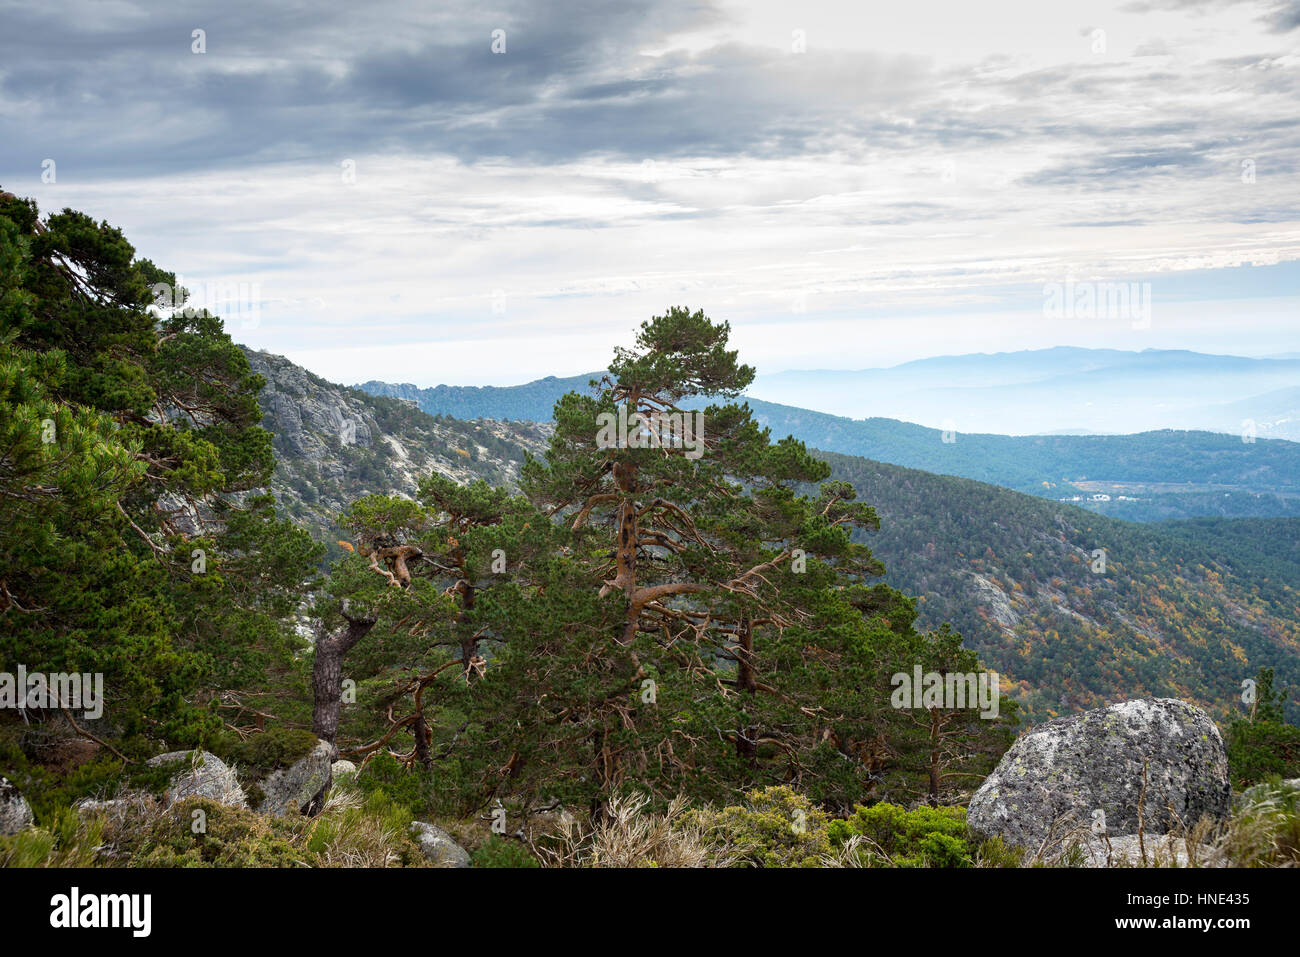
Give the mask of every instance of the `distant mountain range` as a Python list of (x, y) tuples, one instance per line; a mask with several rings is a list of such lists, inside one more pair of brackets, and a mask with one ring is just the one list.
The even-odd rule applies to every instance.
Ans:
[[(888, 581), (918, 597), (922, 623), (932, 627), (949, 620), (1036, 720), (1142, 694), (1187, 698), (1223, 717), (1239, 709), (1240, 682), (1265, 665), (1274, 665), (1283, 684), (1300, 684), (1300, 518), (1202, 519), (1188, 522), (1139, 525), (988, 484), (827, 452), (821, 454), (880, 513), (882, 529), (864, 537), (888, 569)], [(429, 468), (462, 480), (480, 477), (511, 487), (524, 454), (543, 448), (550, 426), (525, 422), (462, 422), (443, 414), (433, 419), (405, 403), (330, 384), (277, 357), (255, 354), (255, 367), (270, 379), (262, 399), (278, 454), (276, 490), (284, 509), (325, 541), (343, 536), (332, 520), (341, 504), (367, 492), (410, 493), (416, 472)], [(946, 445), (933, 430), (883, 419), (859, 423), (795, 409), (781, 413), (808, 431), (831, 421), (894, 435), (894, 447), (978, 456), (1005, 444), (1001, 457), (1029, 468), (1051, 467), (1063, 449), (1096, 466), (1126, 441), (1131, 459), (1116, 459), (1135, 475), (1161, 466), (1198, 469), (1203, 481), (1248, 478), (1241, 449), (1273, 456), (1260, 468), (1291, 471), (1272, 481), (1295, 483), (1294, 443), (1243, 444), (1230, 437), (1192, 434), (1190, 446), (1180, 434), (1040, 439), (961, 435)], [(444, 402), (479, 397), (463, 409), (479, 414), (537, 414), (533, 403), (586, 383), (583, 377), (508, 389), (442, 391)], [(786, 407), (755, 403), (767, 415)]]
[(793, 435), (820, 450), (869, 457), (878, 461), (986, 482), (1033, 495), (1070, 502), (1101, 513), (1139, 522), (1202, 516), (1300, 516), (1300, 443), (1263, 439), (1247, 443), (1239, 437), (1219, 433), (1164, 430), (1130, 435), (1056, 435), (1016, 436), (952, 433), (889, 419), (852, 420), (750, 399), (756, 418), (777, 436)]
[[(748, 397), (757, 419), (779, 437), (791, 434), (815, 448), (938, 473), (974, 479), (1042, 497), (1065, 501), (1105, 514), (1137, 521), (1217, 516), (1300, 517), (1300, 443), (1269, 438), (1287, 430), (1284, 420), (1256, 420), (1256, 433), (1244, 436), (1238, 431), (1176, 431), (1167, 428), (1135, 434), (996, 435), (945, 429), (876, 416), (859, 420)], [(804, 377), (811, 392), (827, 387), (816, 380), (852, 382), (857, 377), (908, 369), (912, 381), (954, 394), (978, 378), (974, 366), (980, 366), (986, 379), (997, 377), (1008, 383), (1000, 389), (973, 387), (968, 391), (1012, 392), (1028, 407), (1049, 401), (1029, 398), (1026, 390), (1047, 388), (1029, 380), (1032, 356), (1043, 360), (1038, 375), (1055, 375), (1054, 381), (1090, 377), (1099, 395), (1107, 391), (1098, 383), (1125, 380), (1129, 361), (1150, 372), (1158, 366), (1167, 382), (1192, 374), (1210, 376), (1205, 360), (1245, 371), (1265, 362), (1270, 376), (1280, 367), (1300, 369), (1300, 361), (1239, 359), (1178, 352), (1127, 353), (1110, 350), (1053, 349), (1036, 352), (931, 359), (886, 370), (857, 373), (782, 373), (787, 377)], [(550, 377), (513, 387), (421, 387), (370, 381), (357, 387), (372, 394), (405, 399), (429, 413), (466, 418), (549, 420), (554, 402), (567, 391), (585, 391), (597, 373), (565, 378)], [(1224, 418), (1238, 423), (1260, 404), (1245, 400), (1222, 405)], [(1300, 406), (1300, 386), (1267, 393), (1275, 407)], [(1201, 399), (1221, 380), (1211, 377), (1200, 382)]]
[(554, 403), (563, 395), (571, 391), (586, 392), (590, 381), (601, 376), (604, 372), (594, 372), (589, 374), (560, 378), (552, 376), (515, 386), (458, 386), (440, 385), (429, 388), (422, 388), (409, 383), (395, 384), (372, 380), (352, 387), (370, 394), (403, 399), (414, 403), (424, 411), (434, 415), (440, 414), (462, 419), (485, 418), (542, 422), (551, 420)]
[[(1250, 427), (1256, 436), (1300, 441), (1300, 356), (1280, 356), (1260, 359), (1169, 350), (1128, 351), (1058, 347), (1053, 349), (929, 358), (880, 369), (789, 371), (758, 375), (747, 397), (853, 419), (871, 418), (892, 419), (966, 433), (1014, 435), (1051, 434), (1124, 434), (1167, 429), (1220, 432), (1239, 436)], [(462, 417), (549, 419), (553, 396), (584, 386), (593, 374), (559, 379), (552, 377), (514, 387), (462, 387), (441, 385), (430, 389), (372, 381), (357, 386), (366, 391), (411, 399), (427, 410)]]
[[(1028, 436), (1035, 434), (1127, 434), (1167, 429), (1244, 434), (1300, 441), (1300, 355), (1281, 355), (1263, 359), (1149, 348), (1141, 352), (1064, 346), (1017, 352), (946, 356), (862, 371), (825, 370), (759, 373), (745, 397), (853, 419), (892, 419), (960, 432)], [(426, 409), (460, 417), (486, 416), (511, 419), (549, 419), (553, 397), (584, 386), (598, 372), (564, 378), (549, 377), (517, 386), (435, 386), (431, 389), (373, 381), (356, 386), (366, 391), (409, 399)]]
[(882, 369), (793, 371), (758, 376), (748, 394), (766, 400), (857, 418), (868, 416), (890, 418), (958, 431), (1020, 435), (1082, 431), (1123, 435), (1168, 428), (1241, 434), (1248, 419), (1259, 436), (1300, 440), (1300, 359), (1221, 356), (1174, 350), (1127, 351), (1060, 347), (1043, 350), (930, 358)]

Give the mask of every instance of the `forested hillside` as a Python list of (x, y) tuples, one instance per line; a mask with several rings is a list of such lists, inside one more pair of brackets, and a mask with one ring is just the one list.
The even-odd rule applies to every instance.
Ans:
[(1244, 576), (1250, 576), (1253, 571), (1262, 572), (1265, 578), (1259, 580), (1261, 589), (1278, 587), (1282, 583), (1300, 583), (1300, 518), (1244, 518), (1240, 519), (1202, 518), (1160, 523), (1157, 529), (1195, 542), (1227, 561)]
[[(881, 516), (881, 529), (867, 538), (888, 570), (888, 581), (920, 597), (923, 622), (950, 621), (981, 658), (1010, 678), (1032, 715), (1041, 717), (1085, 708), (1129, 694), (1171, 695), (1196, 701), (1221, 716), (1240, 708), (1240, 683), (1263, 666), (1274, 666), (1286, 685), (1300, 680), (1300, 576), (1296, 575), (1294, 536), (1295, 522), (1252, 523), (1237, 532), (1234, 520), (1172, 528), (1128, 523), (988, 485), (825, 452), (836, 477), (850, 481)], [(1208, 529), (1219, 528), (1226, 540), (1221, 545)], [(1105, 550), (1104, 572), (1099, 567), (1097, 550)]]

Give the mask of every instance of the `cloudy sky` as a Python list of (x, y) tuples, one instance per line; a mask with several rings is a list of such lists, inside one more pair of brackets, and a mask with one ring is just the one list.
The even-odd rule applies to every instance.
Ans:
[[(504, 384), (598, 369), (640, 320), (678, 303), (730, 321), (743, 357), (763, 370), (876, 367), (930, 355), (1070, 345), (1179, 348), (1259, 356), (1300, 350), (1300, 2), (1211, 0), (932, 2), (644, 2), (173, 2), (0, 0), (0, 185), (52, 209), (72, 206), (122, 227), (140, 252), (202, 291), (242, 283), (258, 307), (228, 322), (239, 341), (287, 355), (330, 379)], [(1150, 292), (1150, 317), (1045, 315), (1049, 284), (1121, 282)]]

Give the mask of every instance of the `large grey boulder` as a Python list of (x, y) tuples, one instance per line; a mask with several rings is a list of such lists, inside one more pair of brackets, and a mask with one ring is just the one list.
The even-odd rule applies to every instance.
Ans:
[(453, 868), (469, 868), (471, 863), (471, 856), (464, 848), (460, 847), (448, 833), (432, 824), (416, 821), (411, 824), (411, 832), (425, 857), (438, 867)]
[(234, 771), (215, 755), (205, 751), (177, 751), (158, 755), (148, 760), (148, 766), (157, 766), (177, 762), (183, 762), (184, 768), (172, 778), (165, 798), (168, 804), (194, 796), (210, 799), (224, 805), (243, 808), (247, 806), (247, 799)]
[(275, 770), (260, 783), (263, 799), (256, 809), (260, 812), (280, 817), (301, 813), (317, 813), (332, 782), (333, 747), (328, 742), (319, 739), (312, 750), (289, 767)]
[(966, 820), (977, 837), (1001, 837), (1005, 842), (1034, 850), (1059, 848), (1063, 837), (1090, 833), (1158, 835), (1194, 826), (1203, 815), (1217, 820), (1227, 818), (1230, 798), (1227, 758), (1219, 729), (1204, 711), (1178, 699), (1148, 697), (1049, 721), (1023, 734), (972, 798)]
[(4, 777), (0, 777), (0, 836), (16, 834), (33, 823), (33, 813), (31, 807), (17, 788)]

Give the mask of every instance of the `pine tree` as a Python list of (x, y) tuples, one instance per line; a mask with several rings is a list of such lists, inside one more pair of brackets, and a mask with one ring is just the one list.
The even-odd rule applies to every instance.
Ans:
[(270, 499), (256, 493), (267, 484), (274, 462), (256, 399), (261, 383), (215, 317), (202, 310), (156, 309), (155, 286), (176, 280), (146, 260), (139, 260), (119, 230), (70, 209), (41, 219), (34, 204), (0, 192), (0, 423), (17, 453), (0, 468), (0, 493), (7, 501), (0, 533), (3, 600), (0, 606), (0, 665), (35, 670), (104, 673), (108, 730), (149, 750), (160, 740), (195, 742), (219, 728), (222, 708), (240, 713), (243, 694), (266, 691), (274, 675), (289, 680), (295, 641), (289, 618), (321, 552), (304, 532), (276, 519)]
[[(425, 765), (470, 808), (511, 800), (522, 813), (538, 806), (585, 804), (597, 815), (612, 792), (632, 786), (657, 796), (725, 800), (762, 784), (793, 783), (825, 806), (848, 809), (898, 777), (943, 779), (960, 769), (947, 760), (926, 764), (933, 742), (915, 739), (910, 722), (890, 708), (890, 674), (930, 645), (914, 628), (915, 603), (877, 581), (884, 570), (858, 538), (880, 522), (847, 482), (825, 482), (830, 468), (790, 437), (774, 443), (745, 405), (708, 401), (735, 396), (754, 375), (727, 347), (729, 328), (683, 308), (643, 323), (633, 349), (621, 349), (591, 394), (569, 393), (555, 405), (556, 429), (543, 459), (528, 459), (523, 470), (524, 501), (480, 483), (464, 488), (437, 476), (422, 483), (418, 502), (375, 495), (354, 503), (344, 520), (357, 536), (356, 553), (336, 568), (331, 590), (380, 618), (373, 639), (358, 645), (348, 671), (374, 688), (370, 701), (390, 719), (379, 728), (358, 721), (351, 736), (376, 739), (350, 752), (361, 757), (389, 744), (400, 729), (416, 736), (405, 763)], [(983, 732), (964, 723), (966, 740), (985, 742)]]

